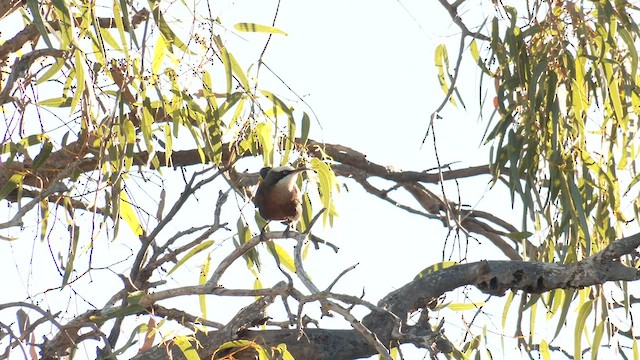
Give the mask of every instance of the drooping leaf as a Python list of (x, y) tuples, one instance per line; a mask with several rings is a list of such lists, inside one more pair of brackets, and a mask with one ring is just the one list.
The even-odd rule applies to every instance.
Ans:
[(276, 257), (280, 264), (284, 265), (287, 269), (293, 273), (297, 272), (296, 271), (294, 261), (287, 251), (279, 245), (275, 243), (268, 244), (270, 249), (273, 249), (273, 255)]
[(129, 226), (132, 232), (137, 236), (143, 235), (143, 229), (141, 224), (133, 207), (130, 202), (129, 198), (124, 190), (121, 190), (119, 198), (119, 211), (120, 218), (124, 220)]
[[(199, 275), (199, 285), (205, 285), (207, 281), (211, 262), (211, 258), (210, 253), (204, 261), (201, 268)], [(207, 311), (206, 294), (199, 294), (199, 302), (202, 318), (207, 319)]]
[(14, 173), (9, 179), (0, 189), (0, 200), (5, 199), (11, 192), (17, 188), (22, 185), (23, 180), (26, 174), (20, 173)]
[(35, 170), (37, 169), (45, 163), (51, 153), (53, 149), (53, 145), (50, 141), (46, 141), (43, 145), (41, 152), (34, 158), (32, 165), (32, 169)]
[(43, 19), (40, 13), (40, 8), (38, 0), (27, 0), (27, 5), (33, 17), (33, 20), (45, 43), (49, 48), (54, 48), (49, 37), (48, 31), (44, 24)]
[(173, 341), (181, 349), (182, 353), (187, 360), (201, 360), (196, 350), (191, 343), (189, 337), (180, 335), (175, 337)]
[(590, 300), (585, 302), (579, 307), (574, 330), (574, 337), (573, 341), (574, 345), (574, 358), (578, 359), (582, 358), (582, 350), (581, 345), (582, 335), (588, 315), (590, 314), (593, 307), (593, 302)]

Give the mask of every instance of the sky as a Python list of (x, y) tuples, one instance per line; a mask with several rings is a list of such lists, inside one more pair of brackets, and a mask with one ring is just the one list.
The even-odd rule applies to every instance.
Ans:
[[(445, 96), (438, 84), (433, 57), (435, 47), (443, 42), (448, 47), (450, 60), (456, 57), (459, 32), (440, 5), (433, 1), (397, 0), (372, 1), (360, 0), (297, 1), (282, 0), (275, 26), (287, 32), (288, 36), (273, 36), (265, 56), (265, 62), (304, 102), (300, 101), (274, 76), (263, 68), (259, 81), (263, 88), (276, 89), (301, 109), (312, 109), (317, 121), (313, 123), (310, 137), (316, 140), (348, 146), (367, 155), (369, 160), (382, 165), (407, 170), (424, 170), (436, 167), (432, 139), (421, 145), (431, 115)], [(326, 286), (344, 269), (355, 264), (360, 264), (337, 284), (334, 291), (358, 295), (364, 290), (366, 299), (374, 303), (389, 292), (412, 280), (422, 269), (443, 260), (442, 248), (447, 234), (442, 225), (405, 212), (367, 194), (353, 181), (341, 178), (343, 189), (336, 199), (339, 214), (332, 228), (321, 229), (319, 235), (341, 247), (337, 255), (326, 249), (310, 251), (306, 268), (318, 284)], [(467, 69), (460, 78), (466, 109), (447, 107), (436, 122), (437, 142), (441, 163), (454, 163), (454, 169), (488, 163), (488, 149), (480, 143), (488, 120), (480, 118), (478, 100), (479, 72), (467, 56), (463, 65)], [(266, 38), (264, 34), (237, 33), (232, 26), (238, 22), (271, 23), (277, 2), (262, 0), (212, 1), (223, 26), (221, 35), (245, 69), (258, 58)], [(37, 272), (39, 266), (51, 269), (50, 250), (35, 240), (0, 244), (0, 270), (16, 289), (41, 290), (58, 285), (59, 278), (42, 278)], [(521, 220), (510, 206), (505, 191), (498, 189), (487, 194), (490, 178), (460, 181), (463, 203), (490, 211), (517, 226)], [(106, 266), (132, 251), (124, 239), (110, 244), (100, 244), (96, 254), (109, 254), (108, 258), (99, 257), (94, 260)], [(37, 298), (55, 308), (65, 307), (82, 309), (87, 304), (64, 295), (49, 292)], [(489, 242), (481, 239), (479, 243), (472, 242), (468, 260), (502, 259)], [(253, 280), (240, 261), (223, 280), (236, 286), (253, 287)], [(238, 300), (209, 299), (213, 320), (220, 321), (231, 315), (225, 308)], [(170, 284), (177, 286), (187, 281), (197, 281), (200, 262), (186, 265), (181, 277), (169, 278)], [(109, 269), (95, 272), (90, 282), (81, 286), (94, 287), (98, 284), (114, 284), (119, 281)], [(462, 318), (473, 313), (447, 318), (447, 330), (454, 334), (463, 333)], [(501, 331), (501, 306), (497, 312), (486, 319), (494, 331)], [(260, 275), (264, 285), (272, 284), (282, 279), (277, 270)], [(403, 350), (407, 359), (422, 358), (427, 352), (409, 347)], [(178, 306), (197, 306), (197, 299), (180, 299), (166, 302)], [(24, 294), (0, 294), (0, 302), (24, 300)], [(463, 302), (465, 296), (458, 293), (448, 295), (448, 301)], [(165, 181), (168, 188), (180, 187), (181, 180), (176, 178)], [(203, 214), (188, 214), (183, 221), (198, 221)], [(330, 326), (349, 326), (345, 322), (326, 320)], [(31, 266), (23, 266), (19, 259), (32, 258)], [(479, 20), (489, 14), (475, 8)], [(200, 196), (193, 204), (205, 201)], [(242, 205), (245, 199), (233, 199)], [(212, 256), (222, 256), (225, 252), (217, 252)], [(227, 239), (217, 239), (224, 246)]]

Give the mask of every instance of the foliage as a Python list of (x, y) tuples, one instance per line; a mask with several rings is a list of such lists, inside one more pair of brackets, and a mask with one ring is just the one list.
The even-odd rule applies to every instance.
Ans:
[[(573, 2), (533, 1), (526, 4), (517, 3), (500, 5), (497, 16), (486, 20), (486, 35), (476, 34), (470, 44), (472, 58), (479, 66), (485, 79), (482, 91), (495, 92), (495, 97), (489, 106), (493, 109), (484, 139), (491, 147), (491, 167), (495, 182), (504, 182), (509, 187), (513, 202), (517, 198), (523, 205), (522, 232), (530, 229), (541, 236), (537, 252), (528, 254), (531, 259), (548, 262), (575, 263), (601, 251), (622, 235), (623, 230), (631, 220), (638, 221), (637, 125), (640, 109), (637, 42), (640, 30), (636, 21), (639, 9), (630, 2), (620, 1)], [(622, 300), (612, 300), (601, 287), (580, 290), (576, 306), (580, 309), (575, 326), (575, 358), (581, 357), (580, 341), (586, 317), (592, 311), (599, 313), (589, 333), (595, 333), (594, 339), (601, 339), (603, 327), (610, 329), (617, 327), (610, 322), (609, 311), (617, 307), (619, 301), (628, 306), (629, 294), (625, 285), (617, 284), (624, 293)], [(553, 317), (561, 307), (573, 298), (574, 292), (555, 291), (543, 297), (533, 297), (525, 301), (533, 319), (536, 303), (545, 307), (549, 317)], [(558, 320), (558, 331), (568, 315), (564, 308)], [(535, 321), (531, 320), (529, 332), (535, 333)], [(544, 347), (528, 341), (527, 346), (533, 348)], [(624, 210), (631, 203), (634, 212)], [(487, 50), (482, 53), (477, 49), (482, 46)], [(597, 345), (592, 351), (597, 355)], [(629, 265), (636, 266), (634, 259)]]

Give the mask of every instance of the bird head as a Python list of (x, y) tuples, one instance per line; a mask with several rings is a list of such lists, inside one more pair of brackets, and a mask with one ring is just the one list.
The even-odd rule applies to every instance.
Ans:
[(280, 184), (287, 184), (287, 187), (292, 186), (297, 178), (297, 176), (301, 171), (312, 170), (309, 168), (303, 167), (299, 168), (295, 168), (289, 165), (282, 166), (272, 168), (270, 167), (265, 167), (260, 170), (260, 174), (264, 182), (271, 185)]

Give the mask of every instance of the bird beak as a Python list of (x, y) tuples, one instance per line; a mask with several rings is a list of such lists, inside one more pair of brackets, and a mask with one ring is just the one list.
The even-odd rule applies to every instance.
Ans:
[(309, 170), (313, 170), (312, 168), (304, 167), (300, 168), (296, 168), (295, 170), (296, 172), (300, 172)]

